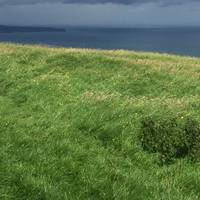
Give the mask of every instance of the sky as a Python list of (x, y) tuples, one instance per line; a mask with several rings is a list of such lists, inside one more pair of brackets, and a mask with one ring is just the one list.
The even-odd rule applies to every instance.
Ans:
[(42, 25), (63, 26), (67, 25), (76, 26), (95, 26), (118, 27), (152, 26), (196, 26), (200, 25), (200, 0), (0, 0), (0, 24), (9, 25)]

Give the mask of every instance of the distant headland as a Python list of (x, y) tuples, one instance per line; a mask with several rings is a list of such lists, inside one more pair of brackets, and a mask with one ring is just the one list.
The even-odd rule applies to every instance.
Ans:
[(37, 26), (39, 27), (31, 26), (14, 26), (0, 25), (0, 33), (8, 33), (23, 32), (65, 32), (65, 29), (63, 28), (47, 27), (41, 27)]

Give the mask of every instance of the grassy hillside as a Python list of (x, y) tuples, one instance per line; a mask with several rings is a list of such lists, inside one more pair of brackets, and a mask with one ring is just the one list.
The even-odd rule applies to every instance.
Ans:
[(200, 59), (147, 53), (141, 53), (125, 51), (102, 51), (74, 49), (57, 49), (34, 46), (25, 46), (5, 44), (0, 44), (0, 195), (0, 199), (39, 200), (86, 200), (90, 199), (99, 200), (194, 200), (200, 199), (200, 163), (192, 163), (186, 158), (177, 160), (171, 165), (159, 166), (158, 161), (158, 156), (143, 151), (138, 140), (141, 119), (146, 116), (153, 115), (161, 117), (173, 115), (182, 118), (189, 115), (200, 121)]

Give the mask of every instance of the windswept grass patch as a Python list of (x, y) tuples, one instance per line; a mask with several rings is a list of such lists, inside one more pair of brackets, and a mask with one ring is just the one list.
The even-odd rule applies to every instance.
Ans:
[(183, 57), (160, 54), (131, 52), (127, 51), (106, 51), (83, 49), (50, 48), (38, 46), (6, 44), (0, 44), (0, 181), (0, 199), (74, 199), (115, 199), (122, 200), (127, 199), (172, 200), (196, 200), (200, 198), (199, 188), (200, 182), (199, 178), (200, 168), (198, 162), (192, 164), (186, 156), (175, 160), (173, 164), (160, 167), (159, 162), (159, 152), (151, 154), (143, 150), (138, 139), (141, 126), (141, 120), (147, 116), (158, 116), (161, 120), (168, 116), (175, 116), (180, 120), (189, 116), (200, 122), (200, 106), (199, 95), (200, 87), (198, 67), (200, 63), (198, 58)]

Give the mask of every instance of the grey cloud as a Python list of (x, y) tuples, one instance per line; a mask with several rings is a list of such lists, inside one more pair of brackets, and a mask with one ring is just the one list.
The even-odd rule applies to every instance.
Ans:
[(181, 5), (187, 3), (198, 1), (199, 0), (0, 0), (0, 4), (1, 6), (6, 5), (23, 5), (43, 3), (54, 3), (73, 4), (105, 4), (107, 3), (116, 4), (128, 5), (135, 4), (154, 3), (158, 4), (162, 6), (177, 5)]

